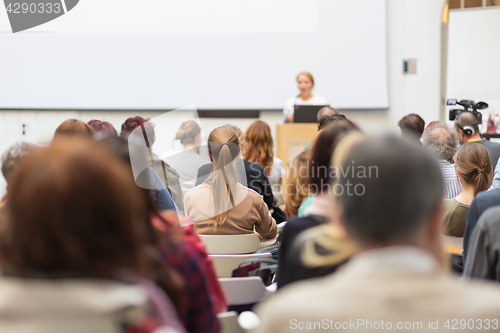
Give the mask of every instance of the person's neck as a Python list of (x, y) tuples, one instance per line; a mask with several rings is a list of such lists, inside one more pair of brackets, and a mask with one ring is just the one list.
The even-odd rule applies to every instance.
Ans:
[(194, 150), (195, 153), (198, 154), (199, 154), (200, 147), (193, 143), (194, 144), (186, 144), (184, 147), (183, 151)]
[(307, 94), (302, 94), (300, 95), (300, 99), (303, 99), (301, 100), (306, 101), (312, 98), (313, 96), (310, 92)]
[(470, 141), (480, 141), (481, 139), (480, 133), (479, 135), (478, 133), (476, 134), (475, 135), (468, 138), (467, 141), (467, 142)]
[(474, 189), (473, 187), (462, 182), (463, 186), (463, 190), (460, 193), (455, 199), (460, 203), (470, 206), (475, 196)]

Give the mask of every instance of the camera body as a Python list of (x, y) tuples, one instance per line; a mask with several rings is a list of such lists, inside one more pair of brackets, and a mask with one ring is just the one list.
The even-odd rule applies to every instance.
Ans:
[(484, 102), (480, 102), (476, 103), (471, 100), (463, 100), (459, 101), (456, 99), (447, 99), (447, 105), (459, 105), (463, 107), (463, 109), (453, 109), (449, 111), (449, 121), (454, 121), (461, 113), (468, 112), (473, 113), (479, 125), (482, 123), (482, 114), (477, 110), (482, 110), (488, 108), (488, 104)]

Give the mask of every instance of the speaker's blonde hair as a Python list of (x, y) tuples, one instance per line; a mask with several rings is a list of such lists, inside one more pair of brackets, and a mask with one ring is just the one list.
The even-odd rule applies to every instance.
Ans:
[(300, 76), (304, 76), (308, 78), (311, 82), (313, 87), (314, 87), (314, 83), (315, 84), (313, 75), (310, 72), (304, 71), (300, 73), (299, 73), (296, 78), (297, 83), (298, 81)]

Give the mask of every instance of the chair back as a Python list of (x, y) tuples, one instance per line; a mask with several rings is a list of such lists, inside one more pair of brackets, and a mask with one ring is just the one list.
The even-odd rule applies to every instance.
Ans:
[(270, 297), (276, 290), (276, 285), (275, 283), (267, 287), (263, 283), (261, 278), (257, 276), (250, 276), (252, 277), (229, 278), (218, 278), (219, 282), (224, 292), (229, 306), (244, 305), (258, 303)]
[(258, 234), (229, 235), (201, 235), (200, 233), (199, 237), (206, 247), (207, 254), (246, 254), (253, 253), (261, 248), (272, 245), (275, 241), (275, 239), (268, 241), (261, 242), (257, 235)]

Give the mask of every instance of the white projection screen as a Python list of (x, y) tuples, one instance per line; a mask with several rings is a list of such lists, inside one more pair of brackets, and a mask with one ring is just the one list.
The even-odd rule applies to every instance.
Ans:
[(29, 30), (12, 34), (5, 9), (0, 9), (0, 108), (73, 109), (173, 109), (194, 104), (198, 109), (223, 110), (267, 110), (282, 109), (287, 99), (298, 94), (295, 78), (300, 71), (309, 71), (314, 75), (316, 83), (313, 93), (327, 98), (334, 107), (345, 109), (388, 109), (386, 22), (386, 0), (380, 0), (150, 0), (80, 0), (76, 7), (59, 18)]

